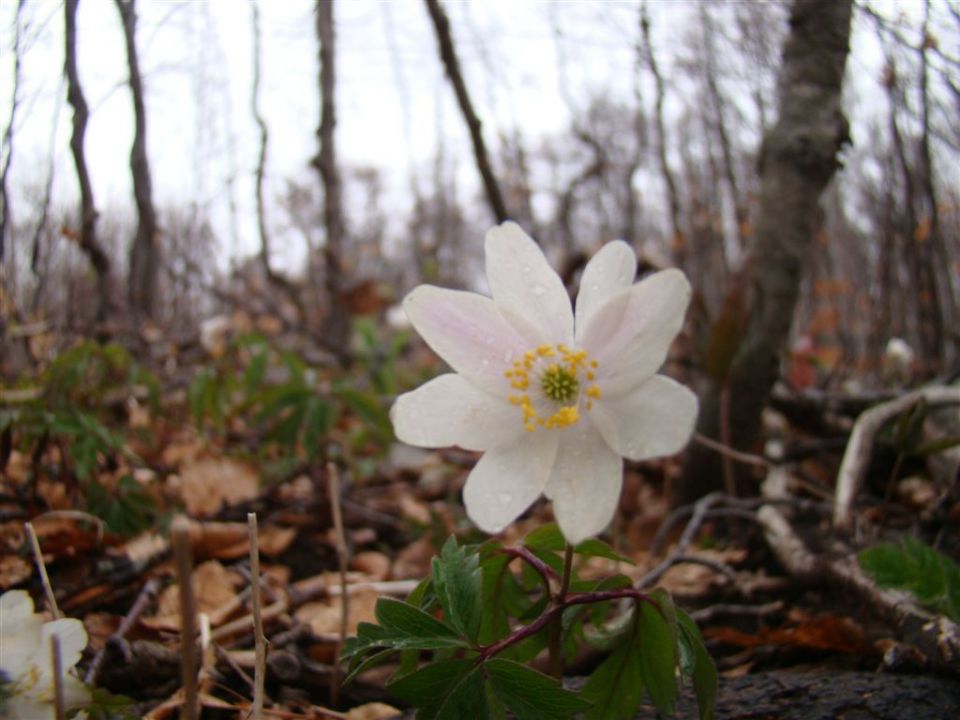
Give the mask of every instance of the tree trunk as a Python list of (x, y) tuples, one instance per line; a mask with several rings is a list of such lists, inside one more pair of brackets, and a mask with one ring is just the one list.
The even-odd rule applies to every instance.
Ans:
[(336, 71), (335, 33), (333, 9), (333, 0), (317, 0), (316, 31), (319, 45), (321, 113), (321, 121), (317, 132), (320, 147), (314, 163), (320, 175), (324, 190), (324, 221), (326, 232), (324, 251), (326, 288), (328, 300), (328, 311), (324, 332), (324, 343), (344, 362), (349, 356), (350, 318), (343, 301), (342, 254), (344, 227), (341, 192), (341, 183), (335, 145), (336, 105), (335, 101)]
[(929, 292), (938, 297), (935, 305), (938, 313), (937, 324), (940, 329), (937, 346), (928, 361), (938, 364), (937, 371), (956, 359), (956, 349), (959, 338), (956, 329), (956, 304), (949, 256), (941, 230), (931, 148), (931, 136), (929, 84), (929, 65), (928, 50), (935, 41), (928, 33), (930, 2), (925, 0), (921, 44), (919, 52), (921, 109), (920, 180), (923, 202), (926, 211), (924, 220), (928, 229), (925, 237), (917, 237), (917, 242), (927, 246), (926, 257), (933, 282)]
[(68, 87), (68, 101), (74, 110), (72, 133), (70, 143), (80, 187), (81, 199), (81, 231), (79, 237), (79, 245), (91, 263), (97, 276), (97, 305), (95, 315), (98, 323), (102, 323), (111, 312), (110, 285), (111, 262), (96, 238), (97, 212), (95, 208), (93, 193), (84, 151), (84, 138), (89, 113), (78, 75), (76, 56), (76, 11), (80, 0), (66, 0), (64, 5), (65, 15), (65, 71)]
[(152, 185), (146, 147), (146, 116), (143, 93), (142, 76), (140, 71), (135, 37), (136, 31), (136, 13), (135, 0), (115, 0), (122, 20), (129, 70), (129, 83), (133, 97), (135, 124), (135, 135), (130, 157), (130, 162), (138, 220), (137, 232), (129, 255), (128, 298), (131, 311), (135, 319), (153, 319), (159, 266), (157, 243), (157, 222), (152, 197)]
[[(785, 43), (779, 82), (779, 120), (764, 137), (760, 161), (761, 193), (755, 241), (746, 265), (746, 328), (725, 380), (711, 380), (702, 401), (698, 430), (711, 439), (721, 438), (720, 427), (727, 427), (733, 448), (753, 451), (760, 438), (762, 412), (778, 374), (781, 353), (787, 341), (798, 297), (805, 256), (811, 251), (820, 216), (819, 198), (838, 166), (837, 154), (848, 139), (848, 124), (841, 110), (842, 83), (849, 46), (852, 0), (795, 0), (791, 10), (790, 32)], [(691, 448), (683, 481), (678, 487), (675, 500), (687, 502), (721, 486), (721, 457), (700, 445)], [(746, 479), (741, 477), (740, 490), (747, 489)], [(728, 412), (721, 419), (721, 408), (726, 404)]]
[(497, 223), (505, 222), (509, 217), (498, 183), (490, 165), (481, 130), (482, 124), (474, 110), (463, 77), (452, 39), (448, 17), (438, 0), (426, 0), (426, 5), (436, 32), (441, 59), (455, 91), (459, 106), (467, 125), (473, 146), (476, 163), (481, 176), (487, 199)]

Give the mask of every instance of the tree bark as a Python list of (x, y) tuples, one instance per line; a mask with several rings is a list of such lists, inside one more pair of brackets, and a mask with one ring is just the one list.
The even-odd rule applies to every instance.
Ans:
[(502, 223), (510, 218), (497, 181), (490, 164), (482, 134), (482, 124), (475, 112), (461, 71), (459, 62), (451, 36), (449, 20), (438, 0), (426, 0), (426, 4), (437, 35), (440, 56), (454, 89), (460, 109), (468, 128), (474, 151), (476, 164), (481, 177), (487, 199), (497, 223)]
[(136, 32), (136, 0), (115, 0), (122, 20), (129, 70), (129, 81), (134, 105), (135, 133), (130, 158), (130, 163), (138, 220), (137, 232), (129, 254), (128, 299), (134, 318), (141, 319), (153, 318), (158, 276), (157, 220), (152, 197), (152, 184), (146, 146), (146, 116), (141, 75), (135, 38)]
[(319, 44), (321, 120), (317, 133), (320, 146), (314, 164), (320, 175), (324, 190), (324, 221), (326, 232), (324, 255), (326, 275), (325, 279), (329, 311), (325, 322), (324, 342), (344, 362), (349, 356), (350, 318), (343, 302), (342, 251), (344, 232), (340, 174), (337, 162), (335, 141), (336, 111), (335, 93), (336, 81), (336, 40), (333, 9), (333, 0), (317, 0), (316, 32)]
[(98, 214), (95, 208), (93, 192), (85, 156), (84, 141), (89, 112), (79, 79), (76, 57), (76, 13), (79, 0), (66, 0), (64, 5), (65, 15), (65, 73), (67, 77), (68, 101), (74, 110), (72, 133), (70, 143), (80, 187), (81, 199), (81, 231), (79, 237), (79, 245), (91, 263), (97, 276), (97, 304), (95, 315), (97, 322), (103, 322), (111, 312), (110, 286), (111, 262), (96, 238), (96, 223)]
[[(711, 439), (721, 438), (720, 427), (728, 427), (731, 445), (738, 450), (753, 450), (760, 437), (762, 412), (778, 374), (780, 355), (787, 341), (798, 297), (805, 256), (811, 251), (820, 216), (819, 198), (838, 166), (837, 154), (848, 140), (848, 123), (841, 110), (842, 83), (848, 50), (853, 0), (795, 0), (790, 15), (790, 33), (786, 39), (779, 81), (779, 120), (764, 137), (760, 162), (761, 194), (755, 241), (745, 267), (748, 292), (746, 329), (725, 381), (712, 379), (703, 397), (697, 430)], [(688, 457), (683, 481), (678, 485), (675, 500), (688, 502), (720, 486), (721, 460), (713, 451), (696, 444)], [(727, 392), (731, 401), (725, 417), (721, 417), (722, 398)], [(740, 488), (747, 489), (747, 478), (740, 478)]]

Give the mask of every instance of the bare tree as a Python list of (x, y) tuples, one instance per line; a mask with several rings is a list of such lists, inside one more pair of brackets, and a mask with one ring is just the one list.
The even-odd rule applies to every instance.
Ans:
[[(810, 251), (821, 212), (818, 200), (838, 166), (837, 154), (848, 139), (848, 125), (841, 108), (841, 93), (850, 35), (852, 0), (794, 0), (778, 84), (779, 118), (764, 137), (760, 163), (761, 195), (755, 238), (740, 286), (745, 288), (743, 337), (736, 347), (725, 381), (712, 380), (703, 398), (698, 430), (709, 438), (727, 437), (735, 448), (752, 450), (760, 437), (760, 416), (779, 371), (780, 354), (788, 337), (800, 288), (804, 259)], [(718, 455), (696, 445), (689, 455), (683, 483), (678, 488), (678, 500), (687, 501), (717, 486), (721, 473)]]
[(333, 0), (317, 0), (316, 13), (316, 31), (319, 45), (321, 118), (317, 133), (320, 147), (313, 164), (319, 173), (324, 190), (324, 224), (326, 232), (324, 252), (327, 299), (329, 304), (324, 333), (325, 344), (344, 361), (349, 355), (350, 319), (343, 301), (342, 253), (345, 234), (340, 172), (338, 167), (335, 142), (336, 110), (335, 92), (336, 84), (336, 36), (334, 23)]
[(948, 255), (941, 231), (940, 216), (931, 147), (931, 107), (928, 51), (937, 44), (930, 34), (929, 26), (930, 0), (925, 0), (919, 54), (920, 75), (919, 79), (921, 124), (920, 153), (919, 169), (922, 198), (925, 212), (924, 217), (926, 236), (924, 244), (929, 247), (928, 260), (934, 282), (930, 291), (937, 296), (936, 309), (939, 313), (937, 323), (940, 329), (939, 345), (934, 348), (932, 358), (946, 360), (948, 351), (947, 344), (956, 345), (960, 336), (948, 337), (947, 329), (954, 326), (957, 320), (956, 303)]
[(718, 34), (709, 4), (705, 2), (698, 3), (700, 20), (703, 80), (709, 107), (704, 106), (704, 121), (715, 136), (720, 147), (722, 162), (722, 174), (730, 194), (730, 199), (733, 206), (736, 224), (736, 236), (742, 249), (746, 241), (744, 229), (747, 218), (747, 212), (744, 203), (735, 165), (732, 134), (728, 124), (729, 109), (727, 99), (720, 86), (718, 62), (716, 43)]
[(255, 185), (257, 225), (260, 242), (260, 261), (265, 276), (271, 285), (281, 288), (296, 309), (302, 319), (304, 315), (303, 304), (296, 286), (273, 269), (270, 258), (271, 250), (270, 236), (267, 227), (264, 194), (265, 169), (267, 160), (269, 137), (267, 125), (260, 108), (259, 99), (262, 60), (259, 4), (257, 0), (251, 0), (251, 28), (253, 39), (253, 75), (251, 95), (251, 109), (259, 134), (259, 149), (255, 174)]
[(654, 54), (651, 40), (650, 23), (646, 1), (641, 4), (640, 24), (643, 41), (643, 57), (654, 78), (656, 91), (654, 118), (657, 136), (657, 152), (660, 169), (666, 187), (672, 235), (670, 244), (678, 263), (682, 267), (686, 249), (686, 243), (680, 219), (681, 208), (676, 179), (667, 158), (668, 140), (663, 108), (665, 97), (664, 81)]
[(510, 218), (496, 178), (490, 164), (482, 133), (482, 124), (474, 109), (463, 77), (451, 34), (449, 20), (438, 0), (425, 0), (437, 37), (440, 56), (455, 92), (461, 112), (467, 125), (473, 146), (476, 164), (482, 180), (488, 203), (497, 222), (501, 223)]
[(13, 52), (14, 56), (13, 83), (10, 110), (5, 130), (0, 145), (0, 155), (3, 159), (0, 168), (0, 231), (0, 263), (4, 258), (4, 254), (7, 236), (11, 222), (10, 200), (8, 186), (8, 177), (13, 155), (13, 144), (14, 128), (19, 102), (19, 98), (21, 87), (21, 63), (22, 59), (21, 34), (21, 18), (25, 0), (19, 0), (14, 20), (15, 26)]
[(104, 321), (111, 311), (110, 287), (111, 261), (96, 238), (97, 213), (84, 150), (84, 139), (89, 113), (79, 78), (76, 56), (76, 13), (79, 0), (66, 0), (64, 5), (65, 15), (65, 73), (67, 77), (68, 100), (74, 110), (72, 135), (70, 143), (80, 187), (81, 199), (81, 230), (77, 240), (97, 274), (97, 299), (96, 318), (98, 322)]
[(127, 54), (129, 74), (128, 80), (133, 98), (135, 127), (134, 139), (131, 151), (130, 162), (138, 220), (137, 232), (129, 253), (128, 298), (130, 308), (135, 318), (153, 318), (159, 266), (159, 256), (157, 244), (157, 221), (152, 195), (152, 184), (146, 146), (146, 116), (143, 87), (136, 43), (136, 0), (115, 0), (122, 22)]

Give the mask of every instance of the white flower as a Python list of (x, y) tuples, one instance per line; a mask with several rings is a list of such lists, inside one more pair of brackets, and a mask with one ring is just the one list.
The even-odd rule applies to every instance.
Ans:
[(4, 709), (11, 720), (42, 720), (55, 718), (51, 635), (59, 637), (63, 675), (65, 707), (71, 709), (88, 703), (90, 699), (87, 689), (71, 671), (87, 644), (87, 635), (82, 623), (74, 618), (44, 622), (42, 616), (34, 613), (33, 601), (27, 592), (16, 590), (0, 595), (0, 672), (10, 684), (5, 687), (9, 694)]
[(425, 285), (412, 290), (403, 305), (416, 331), (457, 373), (442, 375), (397, 399), (390, 413), (398, 439), (424, 448), (456, 445), (485, 453), (467, 479), (463, 497), (470, 519), (485, 532), (497, 533), (524, 512), (542, 492), (553, 501), (555, 516), (566, 539), (573, 544), (602, 531), (613, 517), (622, 485), (622, 458), (637, 460), (673, 454), (687, 444), (697, 412), (697, 398), (683, 386), (657, 373), (680, 326), (690, 297), (690, 286), (680, 270), (663, 270), (633, 285), (637, 256), (621, 241), (607, 243), (584, 268), (575, 315), (565, 288), (534, 241), (510, 221), (490, 230), (485, 238), (486, 271), (493, 298)]

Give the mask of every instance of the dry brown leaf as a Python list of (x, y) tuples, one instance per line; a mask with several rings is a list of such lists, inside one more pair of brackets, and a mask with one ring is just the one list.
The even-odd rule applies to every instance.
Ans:
[(83, 621), (84, 628), (87, 633), (90, 649), (95, 652), (100, 650), (104, 645), (109, 637), (115, 633), (121, 622), (122, 618), (112, 613), (104, 612), (92, 612), (84, 616)]
[(33, 565), (22, 556), (9, 554), (0, 556), (0, 589), (5, 590), (22, 582), (30, 578), (33, 572)]
[[(305, 603), (295, 612), (295, 617), (300, 621), (309, 624), (314, 633), (321, 635), (337, 635), (340, 631), (341, 601), (340, 596), (332, 596), (324, 600)], [(359, 589), (350, 594), (348, 620), (348, 634), (356, 634), (358, 623), (363, 622), (375, 622), (375, 606), (379, 595), (374, 589)]]
[(180, 494), (189, 514), (195, 516), (211, 515), (220, 510), (222, 506), (234, 504), (256, 498), (259, 492), (259, 475), (252, 466), (229, 458), (208, 458), (200, 459), (183, 467), (180, 473)]
[[(224, 621), (231, 612), (225, 612), (223, 608), (234, 608), (238, 588), (246, 582), (239, 575), (228, 570), (218, 561), (212, 560), (199, 565), (193, 572), (192, 577), (198, 612), (207, 614), (210, 618), (211, 625), (215, 627)], [(140, 621), (150, 629), (178, 631), (181, 627), (179, 589), (178, 584), (173, 584), (162, 591), (158, 599), (156, 615), (144, 618)]]
[(350, 565), (351, 569), (358, 571), (370, 576), (371, 580), (384, 580), (388, 578), (390, 574), (391, 562), (390, 558), (383, 553), (372, 551), (366, 551), (358, 553), (351, 558)]
[(429, 525), (431, 518), (429, 509), (427, 504), (407, 494), (400, 496), (400, 508), (401, 516), (406, 519), (422, 525)]
[(401, 711), (383, 703), (375, 702), (377, 703), (370, 703), (355, 707), (348, 711), (346, 715), (346, 720), (385, 720), (396, 717), (401, 714)]
[(429, 537), (424, 536), (415, 541), (399, 552), (393, 566), (393, 579), (421, 578), (426, 576), (429, 572), (431, 561), (436, 551)]

